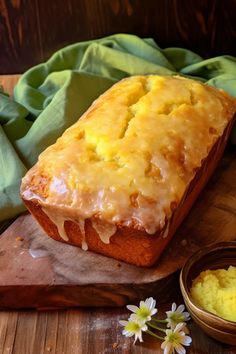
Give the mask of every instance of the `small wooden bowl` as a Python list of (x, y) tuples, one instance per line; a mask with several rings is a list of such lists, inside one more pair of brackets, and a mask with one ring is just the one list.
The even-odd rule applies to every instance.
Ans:
[(187, 308), (193, 319), (208, 335), (221, 342), (233, 345), (236, 345), (236, 322), (226, 320), (205, 310), (197, 305), (192, 298), (190, 294), (190, 289), (192, 285), (192, 281), (203, 271), (209, 269), (226, 269), (229, 265), (236, 266), (236, 241), (234, 242), (224, 242), (216, 244), (200, 250), (190, 257), (182, 269), (180, 276), (180, 287)]

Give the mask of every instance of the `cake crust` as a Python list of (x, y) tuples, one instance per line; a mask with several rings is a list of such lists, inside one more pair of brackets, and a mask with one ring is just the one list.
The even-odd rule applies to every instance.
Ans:
[(97, 99), (90, 109), (51, 146), (42, 153), (37, 164), (28, 172), (22, 182), (21, 195), (27, 207), (50, 236), (57, 240), (66, 242), (134, 264), (144, 266), (152, 266), (161, 254), (214, 170), (222, 154), (233, 123), (233, 117), (236, 107), (235, 100), (225, 93), (196, 81), (178, 77), (166, 77), (151, 75), (132, 77), (121, 81)]

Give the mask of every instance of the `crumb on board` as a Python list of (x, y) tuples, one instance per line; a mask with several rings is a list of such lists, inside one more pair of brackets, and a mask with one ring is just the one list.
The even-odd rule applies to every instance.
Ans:
[(23, 241), (25, 239), (23, 237), (19, 236), (18, 236), (14, 239), (17, 241)]
[(48, 346), (47, 349), (48, 352), (51, 352), (52, 351), (52, 347), (50, 346)]
[(115, 341), (112, 345), (112, 348), (115, 349), (118, 347), (118, 343), (116, 342)]

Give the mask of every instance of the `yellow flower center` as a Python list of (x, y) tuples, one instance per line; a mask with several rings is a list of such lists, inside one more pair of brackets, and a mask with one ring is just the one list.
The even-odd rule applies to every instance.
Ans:
[(136, 313), (138, 317), (144, 320), (146, 320), (150, 315), (151, 314), (149, 309), (147, 307), (143, 306), (139, 308)]
[(168, 337), (168, 341), (174, 345), (178, 345), (180, 342), (180, 335), (177, 333), (171, 333)]
[(185, 318), (183, 314), (177, 313), (173, 313), (170, 317), (170, 318), (173, 322), (178, 323), (183, 322)]
[(135, 333), (140, 330), (140, 325), (138, 323), (130, 321), (125, 327), (126, 330), (130, 332)]

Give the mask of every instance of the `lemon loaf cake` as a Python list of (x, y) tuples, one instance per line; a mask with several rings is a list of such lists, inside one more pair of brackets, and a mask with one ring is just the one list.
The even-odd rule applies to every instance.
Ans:
[(177, 76), (165, 76), (150, 75), (131, 77), (121, 80), (97, 99), (75, 124), (65, 131), (55, 144), (47, 148), (40, 156), (35, 166), (31, 168), (23, 179), (21, 189), (21, 195), (28, 209), (43, 227), (47, 234), (56, 240), (65, 242), (130, 263), (141, 266), (151, 266), (156, 262), (213, 172), (222, 154), (233, 123), (233, 118), (236, 108), (236, 100), (224, 92), (197, 81)]

